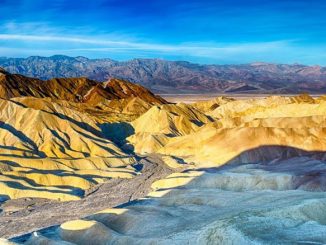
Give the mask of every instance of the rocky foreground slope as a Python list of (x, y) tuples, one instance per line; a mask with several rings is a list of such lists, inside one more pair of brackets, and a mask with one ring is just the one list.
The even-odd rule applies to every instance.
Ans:
[(307, 66), (298, 64), (290, 65), (283, 64), (257, 63), (238, 65), (202, 65), (179, 61), (169, 61), (157, 59), (134, 59), (129, 61), (121, 62), (109, 59), (88, 59), (84, 57), (71, 57), (60, 55), (56, 55), (51, 57), (40, 57), (36, 56), (25, 58), (0, 58), (0, 65), (10, 72), (22, 74), (43, 79), (49, 79), (55, 77), (79, 77), (83, 76), (100, 81), (105, 81), (112, 77), (116, 77), (126, 79), (140, 84), (160, 93), (204, 93), (221, 92), (239, 93), (243, 92), (260, 93), (293, 93), (304, 92), (319, 93), (326, 92), (326, 68), (318, 66)]
[[(251, 99), (239, 100), (222, 97), (209, 101), (190, 104), (170, 104), (156, 97), (160, 101), (152, 101), (137, 97), (117, 99), (106, 99), (94, 104), (83, 101), (69, 101), (56, 98), (21, 97), (1, 100), (1, 145), (0, 149), (1, 159), (0, 191), (6, 198), (28, 197), (42, 197), (72, 201), (40, 204), (34, 203), (34, 207), (9, 212), (5, 211), (14, 200), (8, 200), (2, 206), (4, 210), (0, 216), (0, 231), (3, 236), (12, 240), (2, 240), (2, 244), (160, 244), (272, 244), (326, 244), (326, 154), (325, 133), (326, 97), (313, 98), (308, 95), (291, 97), (272, 96), (262, 99)], [(47, 217), (48, 222), (40, 221), (40, 215)], [(82, 193), (93, 192), (90, 196)], [(29, 232), (45, 228), (35, 233)], [(21, 223), (28, 223), (25, 228)], [(23, 233), (27, 235), (14, 237)]]
[(107, 136), (108, 132), (116, 120), (130, 120), (154, 104), (166, 103), (163, 99), (154, 95), (145, 88), (122, 80), (114, 79), (102, 84), (84, 78), (68, 79), (56, 79), (45, 81), (12, 74), (2, 71), (0, 75), (1, 96), (0, 101), (0, 156), (0, 167), (1, 171), (0, 180), (0, 193), (4, 199), (8, 198), (12, 199), (26, 197), (45, 197), (50, 199), (69, 200), (80, 199), (84, 192), (99, 183), (111, 178), (131, 178), (136, 174), (134, 168), (130, 165), (136, 161), (133, 156), (123, 150)]

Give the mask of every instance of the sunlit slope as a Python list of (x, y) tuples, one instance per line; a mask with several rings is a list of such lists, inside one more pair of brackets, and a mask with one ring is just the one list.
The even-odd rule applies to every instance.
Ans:
[(42, 197), (65, 200), (79, 198), (81, 191), (89, 188), (93, 185), (108, 178), (116, 177), (129, 178), (133, 176), (133, 170), (116, 171), (113, 167), (125, 167), (132, 162), (131, 158), (112, 142), (105, 137), (98, 124), (86, 114), (44, 99), (29, 98), (32, 102), (30, 106), (27, 98), (16, 99), (10, 100), (0, 100), (0, 169), (1, 173), (0, 178), (1, 187), (0, 194), (13, 198), (26, 197)]
[[(222, 165), (230, 161), (251, 162), (262, 160), (268, 160), (288, 155), (300, 154), (300, 150), (313, 151), (322, 151), (326, 150), (326, 143), (324, 139), (326, 135), (325, 121), (326, 117), (326, 103), (323, 99), (315, 100), (309, 97), (302, 96), (293, 98), (277, 97), (272, 97), (265, 99), (231, 101), (213, 110), (210, 114), (216, 121), (205, 125), (193, 133), (171, 139), (164, 147), (157, 151), (164, 154), (172, 155), (184, 158), (188, 161), (194, 161), (199, 166), (217, 166)], [(285, 147), (291, 147), (299, 149), (288, 151)], [(253, 150), (249, 154), (247, 150)]]
[[(261, 118), (272, 117), (298, 117), (314, 115), (324, 114), (324, 107), (323, 98), (315, 99), (306, 94), (302, 94), (302, 95), (291, 97), (275, 96), (271, 96), (264, 99), (252, 99), (238, 100), (230, 101), (227, 103), (222, 104), (209, 112), (208, 114), (216, 118), (239, 117), (250, 117), (252, 118), (257, 117)], [(313, 109), (313, 111), (309, 110)]]
[(226, 104), (230, 102), (235, 101), (235, 99), (222, 96), (223, 97), (216, 97), (215, 99), (203, 101), (196, 102), (192, 104), (191, 105), (196, 108), (203, 112), (207, 113), (208, 112), (212, 111), (222, 105)]
[(191, 133), (196, 131), (203, 125), (211, 121), (211, 119), (202, 112), (191, 106), (182, 103), (178, 104), (169, 104), (158, 106), (154, 106), (130, 124), (134, 129), (134, 134), (128, 138), (129, 142), (135, 147), (135, 151), (139, 153), (149, 153), (154, 152), (163, 146), (172, 138)]
[[(211, 101), (197, 103), (190, 105), (181, 104), (171, 105), (155, 106), (131, 123), (134, 133), (126, 139), (133, 146), (135, 151), (139, 153), (158, 153), (183, 158), (187, 163), (194, 162), (199, 167), (217, 166), (222, 165), (230, 161), (242, 161), (246, 162), (272, 159), (276, 156), (300, 154), (300, 150), (313, 151), (324, 151), (326, 147), (325, 136), (326, 102), (323, 97), (314, 99), (307, 94), (294, 97), (287, 97), (273, 96), (262, 99), (235, 100), (224, 98), (218, 98)], [(249, 154), (245, 151), (258, 148)], [(289, 152), (286, 147), (295, 148)]]

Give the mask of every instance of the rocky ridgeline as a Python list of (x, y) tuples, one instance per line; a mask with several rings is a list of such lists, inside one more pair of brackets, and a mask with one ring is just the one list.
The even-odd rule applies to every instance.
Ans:
[(318, 66), (308, 66), (297, 64), (291, 65), (263, 63), (257, 63), (238, 65), (204, 65), (194, 64), (187, 62), (173, 61), (169, 61), (157, 59), (134, 59), (129, 61), (121, 62), (109, 59), (88, 59), (84, 57), (72, 57), (57, 55), (49, 57), (40, 57), (36, 56), (25, 58), (0, 58), (0, 66), (4, 67), (7, 71), (47, 80), (56, 77), (87, 77), (94, 80), (101, 81), (106, 81), (111, 77), (126, 79), (140, 84), (156, 92), (165, 93), (180, 93), (227, 92), (240, 93), (244, 92), (257, 93), (294, 93), (303, 92), (320, 93), (326, 91), (326, 68)]

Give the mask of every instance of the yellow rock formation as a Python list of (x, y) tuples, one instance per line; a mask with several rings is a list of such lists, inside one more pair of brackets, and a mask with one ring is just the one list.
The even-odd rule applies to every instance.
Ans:
[[(231, 100), (225, 98), (188, 105), (183, 104), (154, 106), (135, 120), (124, 125), (121, 132), (131, 127), (130, 135), (125, 143), (132, 145), (137, 153), (153, 152), (162, 154), (162, 160), (171, 168), (189, 168), (180, 173), (174, 173), (151, 184), (152, 192), (146, 197), (135, 202), (127, 204), (122, 208), (103, 210), (85, 218), (64, 223), (54, 232), (61, 243), (84, 244), (186, 244), (192, 243), (205, 244), (262, 244), (269, 243), (272, 239), (278, 244), (288, 243), (293, 244), (304, 242), (315, 244), (322, 244), (326, 242), (325, 223), (325, 178), (326, 124), (326, 104), (324, 98), (314, 99), (306, 95), (293, 97), (284, 97), (274, 96), (263, 99)], [(37, 185), (47, 186), (47, 191), (54, 190), (62, 183), (66, 183), (65, 175), (53, 177), (51, 170), (60, 170), (64, 173), (70, 173), (75, 170), (71, 182), (80, 189), (87, 189), (89, 185), (84, 176), (90, 173), (104, 177), (114, 177), (108, 173), (117, 169), (112, 166), (127, 166), (123, 160), (118, 160), (113, 156), (125, 156), (121, 150), (110, 141), (102, 139), (114, 154), (104, 155), (103, 146), (94, 130), (101, 131), (87, 116), (81, 119), (76, 114), (74, 120), (83, 122), (92, 127), (85, 131), (70, 122), (59, 122), (71, 133), (84, 140), (88, 148), (73, 142), (75, 152), (63, 151), (57, 145), (61, 142), (58, 138), (55, 143), (41, 142), (38, 136), (30, 134), (21, 124), (19, 128), (36, 144), (21, 139), (17, 133), (10, 137), (1, 131), (3, 136), (2, 143), (4, 152), (30, 158), (34, 165), (25, 160), (9, 160), (13, 164), (0, 164), (2, 175), (0, 190), (4, 190), (11, 195), (16, 195), (17, 189), (4, 184), (12, 177), (25, 188), (37, 192), (39, 188), (23, 179), (33, 179)], [(42, 121), (37, 131), (45, 137), (46, 128), (53, 128), (60, 131), (52, 117), (52, 123), (45, 121), (41, 112), (38, 119)], [(56, 244), (54, 240), (34, 234), (26, 244)], [(33, 147), (39, 148), (42, 144), (49, 145), (49, 150), (43, 150), (46, 156), (44, 160)], [(91, 155), (84, 158), (82, 163), (72, 158), (72, 154), (82, 154), (86, 152)], [(126, 178), (132, 177), (134, 173), (132, 168), (125, 167), (122, 175)], [(20, 119), (29, 108), (23, 108), (22, 112), (14, 115)], [(61, 188), (61, 195), (72, 195), (69, 191)], [(106, 157), (112, 157), (117, 163), (105, 162)], [(27, 119), (16, 120), (18, 124), (31, 119), (26, 114)], [(5, 108), (7, 102), (13, 108), (20, 105), (11, 105), (9, 101), (0, 105)], [(47, 162), (59, 156), (54, 165)], [(41, 170), (47, 172), (43, 177), (39, 174)], [(9, 113), (6, 120), (12, 124)], [(60, 138), (67, 140), (61, 131)], [(82, 137), (91, 134), (91, 139)], [(6, 110), (15, 113), (15, 109)], [(85, 179), (79, 182), (78, 178)], [(39, 172), (32, 169), (37, 168)]]
[(286, 152), (286, 147), (291, 147), (299, 149), (295, 152), (299, 154), (300, 150), (311, 151), (324, 151), (326, 148), (326, 144), (323, 139), (326, 135), (325, 121), (326, 117), (326, 103), (322, 100), (315, 100), (309, 97), (296, 97), (290, 98), (273, 96), (263, 99), (256, 99), (232, 101), (218, 107), (208, 114), (215, 118), (215, 122), (206, 124), (195, 132), (171, 139), (166, 145), (158, 150), (159, 153), (181, 157), (202, 167), (209, 167), (222, 165), (226, 163), (238, 161), (244, 162), (257, 161), (262, 158), (266, 160), (279, 157)]
[(216, 97), (216, 98), (211, 100), (205, 101), (200, 101), (192, 104), (192, 106), (203, 112), (207, 113), (211, 111), (212, 111), (220, 106), (230, 102), (233, 101), (234, 101), (234, 99), (226, 97)]
[(99, 124), (88, 115), (73, 108), (73, 103), (67, 103), (50, 99), (23, 98), (8, 100), (0, 99), (0, 172), (0, 194), (10, 198), (31, 197), (43, 197), (64, 200), (74, 200), (80, 198), (80, 190), (84, 190), (109, 178), (131, 178), (134, 174), (133, 169), (121, 170), (113, 167), (124, 167), (129, 165), (132, 158), (104, 136)]
[[(97, 107), (47, 98), (43, 99), (27, 97), (16, 98), (9, 100), (0, 99), (0, 157), (1, 185), (0, 194), (13, 198), (32, 196), (66, 200), (80, 198), (81, 192), (110, 178), (132, 178), (135, 174), (134, 168), (126, 167), (135, 161), (112, 141), (126, 143), (138, 154), (157, 153), (163, 154), (163, 161), (172, 168), (186, 167), (190, 168), (205, 167), (214, 167), (233, 162), (249, 162), (272, 159), (284, 155), (301, 154), (301, 151), (325, 151), (326, 144), (323, 139), (326, 135), (326, 101), (322, 98), (314, 99), (307, 95), (292, 97), (271, 96), (264, 99), (253, 99), (237, 100), (221, 97), (210, 101), (200, 102), (189, 105), (183, 103), (158, 105), (148, 103), (136, 97), (102, 102)], [(129, 124), (130, 118), (137, 118)], [(285, 147), (292, 147), (291, 151)]]
[(172, 138), (179, 136), (188, 134), (197, 130), (204, 124), (210, 122), (210, 118), (200, 111), (189, 105), (181, 103), (176, 105), (172, 104), (168, 104), (159, 106), (154, 106), (149, 110), (131, 123), (135, 131), (134, 135), (130, 136), (127, 140), (135, 147), (135, 151), (139, 153), (149, 153), (157, 151), (162, 147)]

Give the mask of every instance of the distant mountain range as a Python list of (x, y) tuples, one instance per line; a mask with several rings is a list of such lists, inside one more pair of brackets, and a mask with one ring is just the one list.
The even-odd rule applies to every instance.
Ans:
[(326, 67), (316, 66), (307, 66), (298, 64), (288, 65), (284, 64), (256, 63), (237, 65), (205, 65), (195, 64), (183, 61), (169, 61), (158, 59), (137, 59), (121, 62), (110, 59), (90, 59), (83, 57), (72, 57), (59, 55), (48, 57), (44, 57), (34, 56), (26, 58), (12, 58), (0, 57), (0, 67), (11, 73), (18, 73), (27, 76), (42, 79), (49, 79), (57, 77), (86, 77), (93, 80), (102, 81), (106, 81), (111, 78), (119, 78), (128, 80), (143, 85), (157, 93), (271, 93), (299, 93), (303, 92), (316, 93), (326, 93)]

